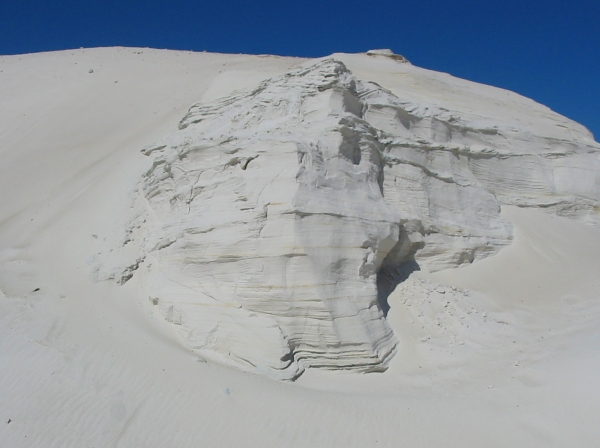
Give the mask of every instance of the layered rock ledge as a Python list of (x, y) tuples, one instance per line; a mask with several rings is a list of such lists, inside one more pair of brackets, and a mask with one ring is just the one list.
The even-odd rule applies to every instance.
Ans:
[(399, 343), (385, 320), (386, 296), (409, 272), (418, 269), (436, 270), (457, 267), (494, 254), (512, 241), (512, 225), (500, 216), (501, 204), (539, 207), (595, 225), (600, 224), (600, 160), (597, 144), (559, 141), (515, 129), (474, 123), (447, 109), (419, 104), (403, 99), (375, 83), (359, 80), (340, 62), (329, 57), (261, 83), (255, 89), (191, 107), (176, 132), (142, 151), (154, 162), (140, 182), (139, 196), (142, 212), (132, 219), (127, 239), (138, 239), (139, 254), (134, 263), (111, 275), (119, 282), (125, 282), (145, 263), (152, 300), (170, 322), (179, 326), (187, 344), (202, 356), (282, 379), (293, 379), (310, 367), (368, 372), (385, 370)]

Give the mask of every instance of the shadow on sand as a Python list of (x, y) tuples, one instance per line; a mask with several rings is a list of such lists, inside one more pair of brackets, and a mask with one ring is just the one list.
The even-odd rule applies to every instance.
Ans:
[(388, 298), (398, 285), (407, 279), (412, 272), (421, 270), (415, 259), (412, 258), (396, 265), (388, 265), (381, 268), (377, 275), (377, 287), (378, 303), (383, 313), (386, 318), (391, 305), (388, 304)]

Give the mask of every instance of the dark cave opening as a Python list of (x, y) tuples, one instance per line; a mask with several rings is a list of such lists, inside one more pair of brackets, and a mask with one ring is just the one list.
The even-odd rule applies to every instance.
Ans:
[(397, 264), (390, 264), (382, 266), (382, 267), (377, 274), (376, 286), (377, 284), (377, 298), (379, 306), (386, 318), (390, 308), (388, 301), (388, 298), (398, 285), (406, 280), (412, 272), (419, 271), (420, 267), (415, 259), (411, 257), (411, 258)]

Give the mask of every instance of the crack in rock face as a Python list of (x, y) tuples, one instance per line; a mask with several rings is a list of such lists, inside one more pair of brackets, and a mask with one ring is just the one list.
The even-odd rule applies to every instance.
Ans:
[[(198, 351), (202, 357), (281, 379), (294, 379), (308, 367), (368, 372), (385, 370), (398, 343), (384, 316), (387, 294), (413, 270), (453, 268), (496, 253), (512, 240), (512, 225), (500, 217), (500, 204), (527, 201), (530, 207), (549, 197), (539, 182), (526, 183), (529, 173), (513, 173), (513, 184), (497, 188), (498, 168), (512, 171), (511, 154), (502, 153), (506, 140), (496, 129), (475, 127), (446, 111), (422, 107), (403, 100), (375, 83), (359, 81), (340, 61), (326, 59), (264, 82), (251, 91), (192, 106), (176, 132), (142, 151), (154, 160), (138, 191), (142, 212), (134, 220), (141, 253), (137, 258), (145, 261), (152, 300), (168, 320), (179, 326), (188, 346)], [(599, 198), (580, 197), (580, 213), (572, 199), (567, 209), (577, 216)], [(566, 192), (552, 204), (560, 204), (568, 196)], [(565, 156), (557, 156), (565, 167)]]

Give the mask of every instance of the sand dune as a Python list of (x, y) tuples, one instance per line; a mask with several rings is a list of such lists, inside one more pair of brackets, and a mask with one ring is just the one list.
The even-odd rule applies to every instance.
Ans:
[[(296, 382), (282, 382), (199, 358), (179, 331), (148, 298), (153, 295), (146, 276), (135, 273), (125, 284), (98, 280), (97, 266), (106, 254), (120, 246), (139, 182), (153, 161), (140, 151), (174, 131), (193, 103), (213, 101), (300, 67), (307, 60), (266, 56), (226, 55), (129, 48), (105, 48), (0, 57), (0, 292), (0, 445), (13, 447), (316, 446), (445, 446), (502, 447), (597, 446), (599, 440), (600, 374), (600, 229), (594, 226), (598, 211), (586, 205), (570, 210), (559, 203), (540, 209), (534, 194), (521, 204), (505, 190), (499, 218), (514, 225), (514, 240), (495, 254), (462, 268), (414, 272), (388, 296), (387, 323), (400, 343), (385, 372), (364, 374), (306, 369)], [(433, 90), (442, 88), (460, 115), (475, 121), (482, 112), (501, 127), (516, 113), (532, 112), (523, 127), (544, 136), (591, 148), (598, 147), (585, 129), (516, 94), (416, 68), (398, 68), (401, 62), (382, 56), (332, 55), (346, 65), (358, 79), (372, 82), (422, 105)], [(576, 183), (563, 179), (558, 188), (573, 193)]]

